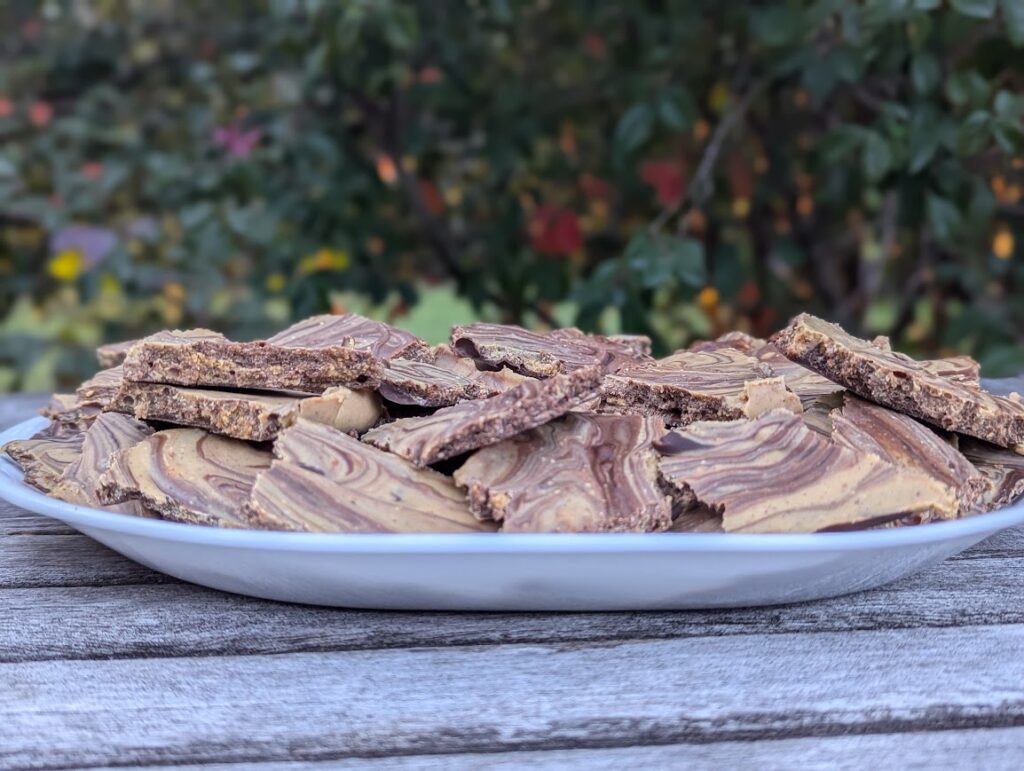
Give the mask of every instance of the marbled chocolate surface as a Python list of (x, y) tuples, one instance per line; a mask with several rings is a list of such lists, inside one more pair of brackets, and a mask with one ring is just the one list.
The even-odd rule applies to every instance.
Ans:
[(42, 491), (47, 493), (55, 487), (64, 471), (73, 462), (80, 457), (84, 438), (84, 430), (69, 433), (61, 431), (55, 432), (45, 429), (31, 438), (20, 440), (13, 440), (0, 447), (0, 451), (8, 455), (23, 471), (25, 482)]
[(381, 384), (378, 391), (388, 401), (396, 404), (429, 407), (450, 406), (462, 401), (486, 398), (499, 394), (529, 379), (506, 368), (493, 371), (479, 369), (472, 359), (455, 355), (447, 346), (439, 346), (432, 350), (430, 356), (419, 360), (396, 358), (385, 363)]
[(806, 427), (801, 417), (782, 410), (767, 413), (756, 419), (719, 422), (699, 422), (667, 434), (658, 447), (665, 454), (659, 465), (663, 477), (685, 504), (701, 503), (722, 514), (722, 527), (727, 532), (813, 532), (832, 528), (867, 527), (912, 513), (924, 519), (955, 517), (960, 506), (954, 491), (921, 472), (889, 463), (875, 454), (856, 451), (833, 443)]
[(995, 396), (957, 377), (936, 374), (930, 367), (879, 345), (850, 335), (836, 325), (802, 313), (771, 339), (784, 354), (866, 399), (907, 414), (944, 429), (970, 435), (1004, 447), (1024, 444), (1024, 404), (1019, 398)]
[(402, 419), (370, 430), (363, 437), (363, 441), (396, 454), (420, 466), (425, 466), (492, 444), (548, 422), (576, 408), (597, 395), (602, 373), (595, 367), (575, 370), (543, 380), (528, 380), (498, 395), (485, 399), (463, 402), (451, 407), (442, 408), (428, 416)]
[(301, 419), (280, 435), (274, 449), (277, 458), (269, 469), (258, 475), (245, 511), (250, 524), (262, 528), (319, 532), (380, 533), (393, 532), (477, 532), (495, 529), (471, 516), (464, 496), (450, 478), (430, 469), (418, 468), (397, 456), (367, 445), (327, 426)]
[(671, 521), (671, 502), (657, 484), (657, 457), (651, 445), (664, 431), (660, 419), (644, 417), (573, 413), (561, 419), (475, 452), (454, 474), (456, 483), (466, 488), (473, 511), (479, 517), (499, 521), (504, 532), (591, 532), (624, 531), (646, 532), (666, 529)]
[(429, 347), (421, 338), (391, 325), (354, 314), (315, 316), (296, 323), (267, 340), (268, 344), (286, 348), (333, 348), (348, 339), (356, 349), (371, 353), (376, 359), (387, 360), (398, 357), (414, 358), (429, 352)]
[(981, 511), (989, 511), (1009, 505), (1024, 496), (1024, 455), (968, 437), (962, 437), (958, 447), (964, 455), (989, 481), (989, 486), (978, 499), (977, 505)]

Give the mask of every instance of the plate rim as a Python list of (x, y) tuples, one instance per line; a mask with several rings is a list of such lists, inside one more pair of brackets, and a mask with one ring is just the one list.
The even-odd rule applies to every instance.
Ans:
[[(389, 534), (315, 533), (224, 528), (143, 518), (64, 502), (50, 497), (23, 482), (21, 471), (7, 456), (0, 456), (0, 498), (14, 506), (77, 526), (166, 541), (250, 550), (298, 551), (344, 553), (475, 553), (508, 554), (612, 552), (715, 552), (780, 553), (824, 551), (867, 551), (932, 544), (967, 538), (980, 539), (1024, 523), (1024, 500), (996, 511), (959, 519), (895, 529), (792, 534), (764, 533), (464, 533), (441, 534), (413, 533)], [(0, 431), (0, 446), (10, 440), (27, 438), (49, 423), (45, 417), (33, 417)]]

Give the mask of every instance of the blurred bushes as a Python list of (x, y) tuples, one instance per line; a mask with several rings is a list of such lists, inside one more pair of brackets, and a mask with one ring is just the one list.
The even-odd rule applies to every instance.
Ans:
[(664, 349), (735, 326), (766, 334), (797, 310), (810, 309), (869, 334), (887, 333), (915, 352), (968, 351), (981, 355), (990, 374), (1023, 367), (1024, 273), (1018, 247), (1024, 190), (1024, 6), (1015, 0), (898, 0), (731, 3), (691, 0), (634, 3), (383, 0), (249, 2), (105, 0), (42, 3), (10, 0), (0, 7), (0, 376), (0, 387), (45, 388), (91, 370), (91, 345), (165, 326), (208, 325), (238, 335), (257, 335), (303, 314), (347, 307), (412, 325), (437, 338), (448, 322), (475, 314), (528, 324), (577, 323), (589, 328), (651, 333)]

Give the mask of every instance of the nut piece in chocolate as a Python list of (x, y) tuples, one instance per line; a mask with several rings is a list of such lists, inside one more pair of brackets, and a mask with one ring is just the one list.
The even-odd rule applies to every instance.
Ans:
[(646, 417), (572, 413), (563, 418), (475, 452), (454, 474), (456, 483), (466, 488), (473, 512), (479, 517), (499, 521), (504, 532), (646, 532), (666, 529), (671, 522), (671, 503), (657, 483), (657, 456), (651, 445), (665, 431), (659, 419)]
[(788, 357), (804, 365), (866, 399), (917, 418), (946, 430), (970, 435), (1004, 447), (1024, 445), (1024, 403), (1019, 399), (996, 396), (956, 377), (935, 373), (932, 368), (878, 344), (854, 337), (838, 326), (807, 314), (800, 314), (771, 340)]

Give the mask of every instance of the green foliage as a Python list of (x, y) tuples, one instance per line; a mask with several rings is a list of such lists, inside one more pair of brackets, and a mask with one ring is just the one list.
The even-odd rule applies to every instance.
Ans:
[(39, 3), (13, 0), (0, 6), (5, 42), (0, 52), (0, 387), (44, 388), (80, 377), (93, 366), (88, 349), (102, 340), (131, 337), (158, 327), (204, 325), (254, 337), (306, 313), (349, 308), (415, 324), (430, 336), (468, 314), (528, 324), (577, 323), (593, 330), (650, 332), (663, 350), (734, 326), (765, 334), (800, 309), (821, 313), (864, 333), (885, 333), (916, 353), (974, 351), (994, 374), (1024, 367), (1024, 262), (1018, 248), (1024, 203), (1024, 6), (1014, 0), (769, 0), (755, 4), (697, 0), (649, 0), (640, 3), (351, 0), (188, 1)]

